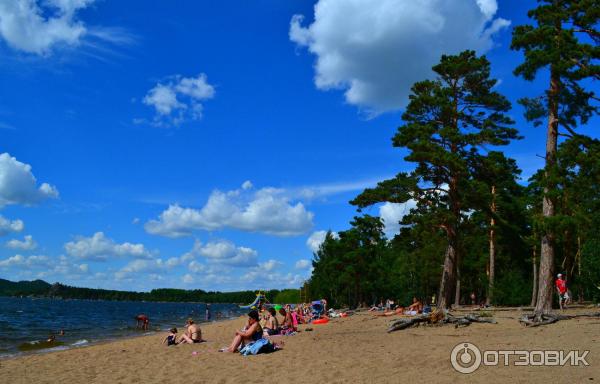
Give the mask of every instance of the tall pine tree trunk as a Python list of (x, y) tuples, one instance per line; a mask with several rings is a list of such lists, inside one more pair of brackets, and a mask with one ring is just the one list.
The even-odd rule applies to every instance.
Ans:
[(457, 252), (455, 252), (456, 275), (455, 294), (454, 301), (454, 305), (458, 307), (460, 306), (461, 286), (461, 277), (459, 263), (460, 265), (460, 254)]
[(487, 306), (491, 304), (493, 296), (494, 285), (495, 275), (495, 258), (496, 254), (495, 249), (495, 220), (494, 215), (496, 211), (495, 196), (495, 186), (492, 186), (491, 190), (492, 198), (492, 202), (490, 206), (492, 215), (490, 222), (489, 241), (489, 272), (488, 293), (486, 301)]
[[(550, 192), (555, 192), (556, 186), (551, 181), (551, 174), (556, 162), (557, 143), (559, 118), (558, 115), (558, 98), (560, 86), (560, 81), (557, 73), (555, 69), (551, 68), (550, 90), (548, 96), (549, 116), (547, 130), (545, 174), (545, 181), (543, 203), (543, 216), (546, 220), (555, 216), (555, 205), (554, 198), (550, 196)], [(553, 229), (546, 222), (541, 242), (540, 261), (538, 293), (536, 306), (534, 311), (537, 318), (540, 319), (540, 315), (550, 312), (552, 308), (553, 278), (555, 255), (555, 247), (554, 243), (555, 237)]]
[(437, 307), (441, 309), (445, 309), (449, 307), (452, 300), (453, 289), (456, 278), (455, 274), (456, 268), (456, 250), (453, 238), (453, 236), (449, 236), (449, 242), (445, 254), (442, 277), (441, 276), (440, 288), (438, 296), (438, 302)]
[[(447, 224), (446, 229), (448, 244), (445, 257), (442, 276), (440, 284), (439, 297), (439, 302), (438, 307), (442, 309), (450, 308), (453, 299), (452, 294), (454, 289), (454, 301), (458, 306), (460, 295), (460, 284), (457, 280), (457, 272), (459, 259), (458, 252), (458, 231), (460, 215), (460, 208), (458, 196), (458, 177), (454, 174), (450, 179), (448, 190), (449, 203), (453, 214), (453, 221)], [(452, 151), (455, 152), (456, 150), (453, 146)]]
[(534, 243), (533, 250), (532, 260), (533, 276), (532, 293), (530, 306), (535, 307), (536, 305), (537, 300), (538, 278), (538, 271), (536, 246)]
[[(578, 281), (582, 282), (581, 281), (581, 238), (579, 235), (577, 238), (577, 254), (576, 252), (577, 271)], [(578, 290), (578, 301), (580, 304), (583, 303), (584, 299), (583, 292), (583, 286), (581, 283), (577, 285), (579, 286)]]

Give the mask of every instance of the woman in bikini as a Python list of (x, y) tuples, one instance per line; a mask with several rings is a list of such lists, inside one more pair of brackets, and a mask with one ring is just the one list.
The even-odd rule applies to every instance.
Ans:
[(279, 324), (276, 316), (276, 312), (274, 308), (273, 309), (272, 307), (267, 310), (268, 314), (265, 325), (263, 329), (264, 337), (268, 336), (275, 335), (279, 333)]
[(248, 313), (248, 321), (246, 326), (243, 330), (235, 332), (235, 336), (231, 344), (228, 348), (224, 348), (219, 351), (222, 352), (236, 352), (239, 347), (262, 338), (263, 332), (259, 322), (259, 313), (255, 310), (253, 310)]
[(186, 323), (187, 323), (187, 329), (185, 333), (181, 337), (179, 343), (188, 343), (190, 344), (203, 342), (206, 340), (203, 340), (200, 328), (195, 324), (193, 319), (189, 318)]
[(293, 319), (290, 312), (285, 310), (286, 309), (282, 308), (279, 311), (280, 315), (284, 317), (280, 333), (283, 335), (286, 335), (291, 333), (294, 332), (293, 321)]

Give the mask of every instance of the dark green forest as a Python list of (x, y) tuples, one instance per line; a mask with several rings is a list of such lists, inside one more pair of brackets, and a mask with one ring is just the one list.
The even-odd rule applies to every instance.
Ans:
[[(408, 154), (403, 159), (413, 168), (362, 192), (350, 202), (358, 211), (347, 229), (336, 234), (330, 232), (314, 257), (312, 276), (301, 291), (313, 299), (323, 297), (337, 306), (372, 305), (388, 298), (397, 299), (402, 306), (408, 304), (414, 296), (443, 308), (472, 302), (473, 293), (477, 304), (534, 306), (536, 316), (548, 312), (556, 301), (554, 280), (557, 273), (564, 273), (574, 301), (600, 300), (600, 141), (580, 133), (580, 125), (596, 128), (600, 98), (596, 93), (600, 76), (600, 33), (598, 29), (600, 2), (592, 0), (553, 1), (539, 0), (528, 14), (531, 24), (514, 26), (511, 49), (522, 54), (522, 61), (513, 74), (528, 82), (540, 77), (548, 80), (547, 89), (536, 95), (524, 95), (518, 100), (527, 122), (546, 131), (545, 166), (527, 180), (523, 180), (515, 160), (505, 156), (502, 150), (521, 138), (519, 128), (511, 118), (514, 105), (496, 89), (497, 80), (490, 75), (493, 63), (471, 51), (443, 56), (433, 68), (435, 78), (415, 83), (391, 144)], [(408, 203), (412, 208), (402, 217), (400, 234), (386, 239), (382, 219), (368, 214), (384, 203)]]
[[(249, 304), (256, 298), (256, 291), (222, 292), (195, 290), (169, 289), (170, 288), (155, 289), (148, 292), (140, 292), (72, 287), (58, 283), (50, 284), (41, 280), (13, 282), (0, 278), (0, 296), (22, 296), (45, 297), (59, 299), (113, 300), (118, 301), (147, 301), (180, 302), (226, 303)], [(296, 290), (270, 290), (264, 292), (268, 300), (272, 302), (294, 294), (298, 295)]]

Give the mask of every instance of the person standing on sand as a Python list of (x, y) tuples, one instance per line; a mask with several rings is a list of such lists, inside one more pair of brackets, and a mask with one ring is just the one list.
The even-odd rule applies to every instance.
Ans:
[(568, 297), (566, 280), (565, 280), (563, 275), (560, 272), (557, 276), (557, 280), (555, 282), (556, 287), (559, 297), (559, 305), (561, 310), (566, 309), (566, 304), (569, 297)]
[(206, 340), (203, 340), (200, 328), (195, 324), (193, 319), (189, 318), (186, 323), (187, 330), (184, 334), (183, 333), (179, 342), (180, 344), (185, 343), (193, 344), (203, 342)]
[(206, 304), (206, 308), (205, 313), (206, 322), (209, 322), (211, 319), (211, 306), (210, 304)]

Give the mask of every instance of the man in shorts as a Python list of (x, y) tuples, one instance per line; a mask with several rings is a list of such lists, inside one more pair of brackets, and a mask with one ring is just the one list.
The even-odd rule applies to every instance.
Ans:
[(569, 298), (568, 293), (566, 281), (561, 273), (560, 272), (557, 276), (557, 280), (555, 281), (555, 285), (558, 293), (559, 295), (559, 305), (561, 310), (566, 309), (566, 304)]

